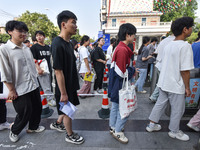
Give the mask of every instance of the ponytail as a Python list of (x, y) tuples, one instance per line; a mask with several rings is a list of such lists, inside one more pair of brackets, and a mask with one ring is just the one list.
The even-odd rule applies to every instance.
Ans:
[(142, 52), (143, 47), (144, 49), (144, 44), (142, 44), (138, 52), (138, 54), (139, 56)]
[(150, 38), (146, 36), (144, 36), (143, 39), (143, 41), (141, 46), (138, 52), (138, 54), (139, 56), (142, 52), (143, 47), (144, 49), (145, 44), (149, 42), (150, 40)]

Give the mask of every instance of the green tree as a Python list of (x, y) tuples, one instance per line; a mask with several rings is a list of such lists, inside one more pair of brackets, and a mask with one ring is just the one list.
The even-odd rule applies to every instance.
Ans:
[(159, 11), (163, 13), (163, 15), (161, 15), (161, 21), (165, 22), (168, 21), (174, 20), (180, 17), (187, 16), (194, 18), (195, 18), (195, 10), (197, 10), (197, 1), (195, 0), (154, 0), (154, 10), (155, 10)]
[(9, 40), (7, 39), (10, 39), (10, 36), (7, 34), (0, 34), (0, 43), (5, 43)]
[(187, 40), (189, 43), (193, 43), (198, 37), (198, 32), (200, 32), (200, 24), (196, 23), (195, 24), (194, 28), (193, 26), (193, 31), (190, 37), (187, 38)]
[(53, 23), (49, 20), (46, 14), (42, 14), (34, 12), (35, 13), (29, 13), (31, 12), (27, 11), (21, 15), (18, 19), (20, 21), (21, 21), (25, 22), (29, 29), (29, 32), (31, 37), (34, 36), (35, 31), (40, 30), (42, 30), (49, 39), (51, 39), (58, 35), (59, 31), (58, 27), (55, 27)]

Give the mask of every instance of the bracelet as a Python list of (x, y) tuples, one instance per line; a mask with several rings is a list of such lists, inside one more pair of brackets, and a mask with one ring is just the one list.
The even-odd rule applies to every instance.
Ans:
[(35, 65), (37, 62), (37, 60), (35, 60)]

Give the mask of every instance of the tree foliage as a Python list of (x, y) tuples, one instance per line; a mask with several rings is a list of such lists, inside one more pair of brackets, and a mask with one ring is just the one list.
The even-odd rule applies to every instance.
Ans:
[(7, 39), (10, 39), (10, 36), (7, 34), (0, 34), (0, 43), (5, 43), (9, 40)]
[(187, 38), (187, 40), (189, 43), (193, 43), (198, 37), (198, 32), (200, 32), (200, 24), (196, 23), (195, 24), (194, 28), (193, 26), (193, 31), (190, 37)]
[(187, 16), (194, 18), (195, 18), (195, 10), (197, 10), (197, 1), (195, 0), (154, 0), (154, 10), (156, 10), (161, 12), (164, 14), (161, 17), (161, 21), (166, 22), (164, 21), (169, 21), (174, 20), (180, 17)]
[(25, 22), (29, 29), (29, 32), (31, 37), (34, 36), (35, 31), (40, 30), (41, 30), (45, 33), (46, 37), (50, 38), (51, 39), (56, 36), (57, 36), (59, 32), (59, 28), (54, 26), (54, 25), (48, 18), (46, 14), (42, 14), (34, 12), (35, 13), (29, 13), (31, 12), (27, 11), (21, 15), (18, 19), (20, 21), (21, 21)]

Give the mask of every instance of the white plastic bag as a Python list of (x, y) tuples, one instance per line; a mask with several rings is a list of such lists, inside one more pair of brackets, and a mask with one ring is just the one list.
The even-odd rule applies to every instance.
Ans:
[(41, 60), (38, 60), (38, 63), (40, 67), (44, 72), (45, 73), (49, 74), (50, 73), (49, 70), (47, 60), (45, 58)]
[(123, 89), (119, 90), (119, 108), (121, 119), (125, 119), (124, 118), (129, 116), (131, 112), (133, 112), (137, 107), (137, 99), (135, 90), (135, 86), (133, 85), (129, 86), (128, 83), (128, 71), (126, 70), (125, 76), (123, 80), (122, 88)]

